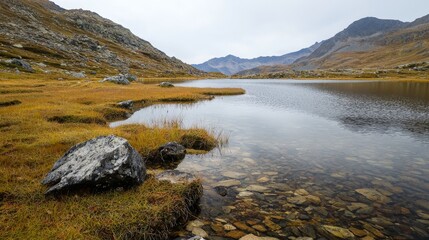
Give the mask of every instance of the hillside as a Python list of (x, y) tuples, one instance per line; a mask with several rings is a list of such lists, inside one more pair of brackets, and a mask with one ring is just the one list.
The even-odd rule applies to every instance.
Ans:
[(34, 70), (47, 73), (52, 72), (63, 72), (67, 73), (71, 71), (91, 73), (108, 73), (129, 72), (146, 77), (169, 77), (199, 75), (204, 73), (175, 58), (167, 55), (154, 47), (148, 42), (136, 36), (129, 30), (91, 11), (79, 10), (66, 10), (47, 0), (1, 0), (0, 8), (0, 71), (15, 71), (16, 67), (9, 63), (11, 58), (21, 58), (30, 63)]
[(239, 72), (238, 75), (268, 74), (291, 71), (299, 71), (337, 69), (391, 69), (403, 65), (424, 62), (429, 62), (429, 15), (418, 19), (410, 23), (406, 23), (395, 20), (385, 20), (374, 18), (364, 18), (353, 23), (348, 27), (331, 38), (322, 42), (320, 46), (308, 56), (298, 59), (292, 65), (280, 65), (260, 67)]
[(282, 55), (282, 56), (261, 57), (250, 59), (245, 59), (230, 55), (224, 57), (211, 59), (201, 64), (193, 64), (194, 67), (200, 70), (207, 72), (220, 72), (227, 75), (231, 75), (244, 70), (250, 69), (261, 66), (265, 66), (281, 64), (291, 64), (296, 60), (303, 57), (310, 55), (313, 51), (319, 47), (321, 43), (315, 43), (314, 45), (308, 48), (305, 48), (298, 51)]

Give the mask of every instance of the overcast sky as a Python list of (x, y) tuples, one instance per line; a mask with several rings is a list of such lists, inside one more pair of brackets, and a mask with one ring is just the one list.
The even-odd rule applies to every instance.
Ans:
[(396, 19), (404, 21), (412, 21), (417, 18), (429, 14), (429, 0), (308, 0), (119, 0), (53, 0), (59, 5), (67, 9), (80, 8), (93, 11), (122, 25), (170, 56), (174, 56), (188, 63), (200, 63), (214, 57), (219, 57), (231, 54), (245, 58), (251, 58), (261, 56), (280, 55), (307, 47), (318, 41), (327, 39), (348, 26), (352, 22), (361, 18), (369, 16), (388, 19)]

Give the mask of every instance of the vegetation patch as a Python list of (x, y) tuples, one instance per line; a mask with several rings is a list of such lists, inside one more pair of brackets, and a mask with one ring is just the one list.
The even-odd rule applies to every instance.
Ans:
[(5, 107), (17, 105), (22, 103), (21, 101), (17, 100), (14, 100), (10, 101), (3, 101), (5, 102), (0, 101), (0, 107)]
[(202, 150), (209, 151), (213, 149), (217, 146), (217, 140), (212, 136), (211, 136), (206, 132), (194, 130), (191, 130), (183, 135), (181, 138), (179, 143), (185, 147), (186, 148), (197, 150)]
[(107, 123), (104, 119), (99, 118), (95, 117), (80, 116), (70, 115), (66, 115), (62, 116), (55, 116), (48, 118), (48, 121), (53, 122), (62, 123), (60, 124), (69, 123), (75, 123), (94, 124), (92, 123), (103, 125)]

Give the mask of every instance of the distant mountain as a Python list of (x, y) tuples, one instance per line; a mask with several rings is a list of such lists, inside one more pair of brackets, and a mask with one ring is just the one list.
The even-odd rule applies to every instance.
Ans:
[(224, 57), (218, 58), (214, 58), (208, 61), (201, 64), (193, 64), (194, 67), (200, 70), (207, 72), (220, 72), (227, 75), (231, 75), (244, 70), (250, 69), (261, 66), (265, 66), (283, 64), (291, 64), (296, 60), (303, 57), (310, 55), (313, 51), (319, 47), (321, 43), (316, 43), (308, 48), (302, 49), (296, 52), (289, 53), (281, 56), (261, 57), (250, 59), (245, 59), (230, 55)]
[(361, 19), (352, 23), (351, 25), (331, 38), (323, 41), (317, 49), (307, 56), (297, 59), (292, 65), (286, 65), (264, 66), (239, 72), (240, 75), (265, 74), (293, 70), (339, 69), (376, 68), (390, 68), (405, 64), (429, 61), (429, 14), (410, 23), (407, 23), (396, 20), (386, 20), (370, 17)]
[(120, 25), (100, 16), (94, 12), (82, 10), (66, 10), (47, 0), (0, 0), (0, 71), (14, 71), (15, 67), (7, 63), (13, 58), (21, 58), (28, 62), (39, 71), (52, 72), (83, 71), (97, 73), (131, 72), (145, 76), (162, 77), (199, 75), (204, 73), (173, 57), (167, 55), (154, 47), (148, 42), (136, 36), (129, 30)]

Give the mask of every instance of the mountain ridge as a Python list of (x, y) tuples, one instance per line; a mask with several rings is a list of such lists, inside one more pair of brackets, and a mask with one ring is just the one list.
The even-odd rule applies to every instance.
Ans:
[(255, 58), (248, 59), (235, 56), (230, 54), (224, 57), (213, 58), (201, 64), (191, 64), (195, 67), (200, 70), (208, 72), (220, 72), (227, 75), (231, 75), (241, 71), (261, 66), (280, 64), (288, 64), (292, 63), (297, 59), (311, 54), (313, 50), (317, 48), (321, 43), (317, 42), (315, 44), (307, 48), (304, 48), (298, 51), (289, 53), (279, 56), (263, 56)]
[(163, 52), (154, 47), (147, 41), (135, 35), (128, 29), (91, 11), (79, 9), (67, 10), (48, 0), (5, 0), (0, 2), (0, 19), (9, 19), (0, 21), (0, 59), (4, 60), (0, 66), (5, 71), (10, 71), (4, 61), (11, 58), (21, 58), (28, 61), (40, 71), (84, 71), (114, 73), (130, 71), (140, 75), (154, 77), (194, 76), (203, 75), (201, 71), (173, 57), (169, 57)]

